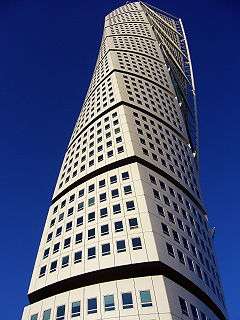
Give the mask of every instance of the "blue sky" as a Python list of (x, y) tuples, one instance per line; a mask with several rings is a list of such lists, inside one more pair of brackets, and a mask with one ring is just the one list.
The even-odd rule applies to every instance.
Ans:
[[(1, 48), (0, 52), (1, 150), (1, 224), (0, 241), (2, 260), (0, 265), (1, 283), (0, 298), (2, 319), (20, 319), (23, 306), (27, 303), (27, 290), (34, 261), (47, 211), (64, 152), (87, 89), (95, 63), (101, 37), (104, 17), (108, 12), (124, 3), (124, 1), (90, 0), (86, 1), (38, 0), (1, 0), (0, 5), (0, 30)], [(238, 24), (240, 4), (233, 0), (171, 1), (164, 0), (148, 2), (183, 19), (191, 50), (197, 90), (200, 122), (201, 164), (201, 180), (203, 193), (211, 224), (216, 227), (215, 243), (230, 319), (240, 319), (239, 296), (240, 298), (239, 211), (240, 152), (239, 147), (240, 134), (239, 125), (240, 112), (239, 103), (239, 28)]]

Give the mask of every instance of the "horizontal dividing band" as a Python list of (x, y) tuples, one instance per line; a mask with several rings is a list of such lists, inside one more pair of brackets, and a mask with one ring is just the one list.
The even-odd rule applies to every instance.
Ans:
[(226, 318), (221, 310), (206, 293), (190, 280), (169, 266), (159, 261), (152, 262), (147, 262), (125, 265), (98, 270), (68, 278), (49, 285), (28, 294), (30, 304), (34, 303), (58, 294), (72, 290), (96, 284), (112, 281), (141, 277), (161, 275), (171, 280), (192, 294), (208, 306), (208, 308), (212, 310), (219, 319), (225, 320)]
[(165, 178), (172, 183), (177, 187), (190, 198), (199, 209), (205, 214), (207, 214), (206, 213), (200, 202), (191, 194), (191, 192), (180, 183), (167, 173), (158, 167), (147, 161), (137, 156), (130, 156), (103, 166), (77, 180), (70, 185), (61, 192), (55, 197), (52, 200), (52, 204), (53, 204), (62, 197), (69, 192), (78, 186), (87, 181), (99, 175), (114, 169), (119, 168), (123, 166), (131, 164), (136, 163), (140, 164), (155, 172)]

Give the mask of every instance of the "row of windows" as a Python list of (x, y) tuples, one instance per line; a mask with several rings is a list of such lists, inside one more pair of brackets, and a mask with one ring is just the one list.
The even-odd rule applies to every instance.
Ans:
[[(126, 252), (127, 248), (126, 247), (126, 241), (124, 240), (117, 240), (116, 243), (116, 251), (117, 253)], [(134, 237), (136, 238), (131, 238), (132, 249), (137, 250), (142, 249), (142, 245), (141, 238), (139, 237)], [(101, 255), (103, 256), (110, 255), (111, 253), (111, 247), (110, 243), (106, 243), (101, 245)], [(95, 246), (87, 249), (87, 258), (88, 260), (95, 259), (97, 255), (97, 250)], [(74, 263), (78, 263), (82, 261), (82, 252), (81, 250), (74, 253)], [(67, 255), (62, 258), (61, 265), (62, 268), (69, 266), (70, 260), (70, 259), (69, 255)], [(51, 262), (49, 270), (50, 273), (56, 271), (58, 263), (58, 260), (55, 260)], [(41, 277), (45, 276), (47, 268), (47, 265), (43, 265), (40, 270), (39, 277)]]
[(166, 242), (166, 247), (169, 255), (174, 258), (177, 256), (180, 263), (184, 265), (185, 266), (187, 265), (190, 271), (195, 272), (196, 272), (197, 276), (210, 288), (211, 288), (216, 296), (223, 302), (223, 298), (221, 293), (218, 287), (214, 285), (214, 283), (205, 272), (202, 271), (199, 265), (192, 260), (189, 256), (185, 257), (185, 256), (181, 250), (177, 249), (175, 250), (173, 246), (171, 244), (167, 243)]
[(200, 310), (195, 306), (191, 303), (188, 303), (184, 298), (180, 297), (179, 298), (179, 302), (182, 314), (188, 317), (190, 316), (192, 320), (212, 320), (208, 317), (207, 317), (205, 313)]
[[(116, 310), (116, 298), (113, 294), (103, 295), (103, 311), (108, 312)], [(150, 290), (143, 290), (139, 291), (139, 295), (141, 306), (142, 308), (151, 307), (153, 306)], [(121, 297), (122, 309), (127, 310), (125, 309), (130, 309), (134, 308), (133, 297), (131, 292), (122, 292)], [(87, 312), (88, 316), (89, 315), (97, 313), (99, 308), (98, 303), (99, 303), (97, 297), (87, 298), (86, 304)], [(79, 317), (82, 313), (81, 306), (81, 301), (75, 301), (71, 303), (70, 314), (71, 318)], [(65, 305), (61, 305), (57, 307), (56, 311), (55, 320), (64, 320), (68, 319)], [(43, 311), (42, 320), (48, 320), (53, 319), (50, 314), (52, 313), (51, 309), (46, 309), (48, 310)], [(30, 316), (30, 320), (41, 320), (37, 313)]]
[[(102, 179), (98, 181), (98, 185), (92, 184), (90, 184), (86, 190), (86, 192), (90, 193), (96, 191), (97, 186), (100, 189), (108, 186), (106, 179)], [(60, 209), (62, 209), (66, 206), (67, 202), (66, 198), (65, 201), (64, 199), (58, 207), (58, 205), (54, 207), (53, 212), (54, 213), (56, 213), (60, 207)], [(110, 185), (117, 183), (119, 178), (117, 175), (113, 175), (109, 177), (109, 181)], [(129, 172), (127, 171), (125, 171), (121, 173), (121, 177), (122, 181), (129, 179)], [(79, 198), (83, 197), (85, 193), (85, 189), (84, 188), (79, 191), (78, 196)], [(74, 201), (75, 199), (75, 194), (71, 194), (68, 201), (70, 203)]]
[[(122, 232), (124, 229), (124, 225), (122, 220), (118, 221), (113, 222), (113, 227), (116, 233)], [(100, 232), (101, 236), (104, 236), (109, 234), (110, 230), (109, 229), (109, 224), (105, 224), (100, 226)], [(131, 218), (128, 220), (129, 224), (129, 230), (138, 228), (138, 222), (137, 218)], [(94, 239), (96, 235), (96, 228), (92, 228), (87, 230), (87, 240)], [(83, 242), (83, 232), (82, 232), (75, 234), (75, 244), (78, 244)], [(60, 251), (60, 249), (61, 243), (59, 242), (55, 243), (52, 250), (52, 254), (54, 254)], [(63, 246), (64, 250), (65, 249), (71, 246), (71, 237), (64, 239)], [(49, 256), (50, 252), (50, 248), (48, 248), (44, 250), (43, 259), (47, 258)]]

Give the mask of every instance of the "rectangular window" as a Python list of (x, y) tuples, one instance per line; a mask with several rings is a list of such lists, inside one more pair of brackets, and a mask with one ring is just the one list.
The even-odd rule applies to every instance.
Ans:
[(123, 252), (127, 251), (126, 250), (125, 240), (120, 240), (116, 242), (117, 247), (117, 251), (118, 253)]
[(186, 300), (180, 297), (179, 296), (179, 301), (182, 313), (183, 314), (187, 316), (189, 316), (187, 305)]
[(95, 228), (91, 228), (93, 229), (89, 229), (88, 232), (88, 240), (95, 238)]
[(82, 241), (83, 236), (82, 232), (77, 234), (76, 233), (75, 240), (75, 244), (81, 243)]
[(94, 221), (95, 219), (95, 212), (90, 212), (88, 215), (88, 222)]
[(193, 320), (199, 320), (198, 312), (196, 307), (191, 304), (190, 305), (191, 311), (193, 318)]
[(66, 225), (66, 231), (70, 231), (72, 228), (72, 222), (68, 222)]
[(82, 261), (82, 251), (78, 251), (74, 253), (74, 264), (78, 263)]
[(124, 193), (125, 195), (130, 194), (132, 193), (132, 189), (130, 185), (126, 186), (124, 186)]
[(98, 313), (97, 312), (97, 298), (91, 298), (87, 300), (87, 306), (88, 314)]
[(173, 251), (173, 246), (168, 243), (166, 243), (167, 250), (169, 255), (175, 258), (174, 249)]
[(138, 223), (137, 218), (133, 218), (129, 219), (129, 225), (130, 229), (133, 229), (138, 228)]
[(108, 214), (107, 208), (101, 208), (100, 211), (100, 217), (102, 218), (107, 216)]
[(101, 180), (99, 182), (99, 188), (105, 187), (105, 179)]
[(185, 262), (183, 253), (181, 251), (177, 249), (177, 251), (178, 257), (180, 262), (185, 265)]
[(151, 297), (150, 290), (143, 290), (145, 291), (140, 291), (140, 295), (141, 305), (143, 307), (151, 307), (152, 305), (152, 301)]
[(108, 224), (104, 224), (106, 225), (102, 225), (101, 228), (101, 236), (108, 234), (109, 234), (109, 228)]
[(114, 223), (115, 231), (115, 232), (119, 232), (123, 231), (123, 225), (122, 221), (118, 221)]
[(126, 292), (128, 293), (122, 293), (122, 301), (123, 309), (128, 309), (133, 308), (133, 304), (132, 293), (130, 292)]
[(106, 201), (106, 193), (102, 193), (99, 195), (100, 201), (101, 202)]
[(105, 243), (107, 244), (102, 244), (102, 256), (109, 255), (110, 253), (110, 243)]
[(106, 311), (110, 311), (115, 310), (114, 297), (114, 295), (105, 295), (104, 298), (104, 310)]
[(64, 249), (70, 247), (71, 242), (71, 238), (70, 237), (64, 240)]
[(44, 276), (46, 272), (46, 264), (45, 266), (41, 267), (39, 275), (39, 278)]
[(53, 252), (54, 253), (58, 252), (60, 247), (60, 243), (56, 243), (55, 245), (54, 243)]
[(50, 320), (51, 314), (51, 309), (48, 309), (43, 312), (43, 316), (42, 320)]
[(74, 301), (76, 302), (72, 302), (71, 312), (71, 316), (72, 318), (80, 316), (80, 301)]
[(111, 176), (110, 179), (110, 183), (112, 184), (117, 182), (117, 176), (115, 175), (113, 176)]
[(82, 216), (78, 218), (77, 219), (77, 227), (83, 225), (83, 217)]
[(121, 212), (121, 208), (120, 204), (116, 204), (114, 205), (113, 206), (113, 214), (117, 214)]
[(67, 267), (69, 264), (69, 256), (64, 256), (62, 259), (62, 268)]
[(55, 261), (53, 261), (50, 266), (50, 273), (56, 271), (57, 265), (57, 260)]
[(64, 320), (65, 318), (65, 305), (60, 305), (62, 306), (58, 306), (57, 309), (56, 320)]
[(123, 172), (122, 175), (122, 179), (124, 180), (129, 179), (129, 173), (127, 172)]
[(61, 235), (62, 231), (62, 227), (59, 227), (56, 231), (56, 237)]
[(132, 244), (133, 250), (137, 250), (142, 249), (142, 246), (140, 237), (135, 237), (137, 238), (132, 238)]
[(96, 258), (96, 247), (90, 247), (92, 248), (88, 248), (88, 260)]
[(130, 211), (135, 209), (134, 201), (130, 201), (126, 202), (127, 211)]
[(111, 190), (112, 199), (113, 198), (118, 197), (119, 196), (119, 192), (118, 189), (115, 189)]
[(30, 320), (37, 320), (38, 318), (38, 314), (35, 314), (31, 315), (31, 316)]

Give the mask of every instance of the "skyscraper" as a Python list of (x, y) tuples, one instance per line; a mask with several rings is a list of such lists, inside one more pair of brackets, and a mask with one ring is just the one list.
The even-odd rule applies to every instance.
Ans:
[(68, 146), (58, 178), (42, 236), (33, 272), (28, 294), (30, 304), (24, 310), (22, 320), (107, 319), (145, 319), (152, 320), (183, 319), (205, 320), (226, 319), (224, 300), (213, 249), (212, 232), (201, 197), (199, 182), (197, 115), (194, 82), (189, 52), (183, 25), (180, 19), (142, 2), (125, 4), (106, 16), (102, 42), (92, 80)]

